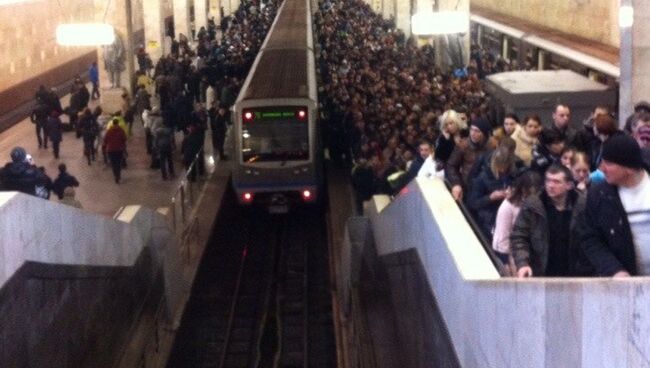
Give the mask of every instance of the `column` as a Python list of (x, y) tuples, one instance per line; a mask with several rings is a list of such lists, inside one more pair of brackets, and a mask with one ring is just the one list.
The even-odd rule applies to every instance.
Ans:
[(191, 35), (189, 15), (189, 7), (188, 0), (173, 0), (173, 13), (174, 21), (175, 37), (177, 41), (179, 38), (179, 34), (183, 34), (191, 40)]
[(622, 14), (621, 8), (630, 5), (633, 9), (633, 20), (632, 24), (619, 23), (621, 40), (620, 49), (620, 69), (621, 73), (619, 84), (619, 123), (622, 128), (626, 119), (633, 111), (633, 105), (642, 100), (649, 101), (650, 99), (650, 4), (647, 0), (620, 0), (619, 14)]
[(208, 11), (209, 17), (214, 17), (214, 20), (217, 25), (219, 25), (221, 20), (220, 15), (221, 0), (208, 0)]
[[(470, 34), (468, 29), (468, 32), (464, 34), (457, 34), (446, 36), (437, 36), (435, 42), (436, 64), (444, 70), (449, 69), (451, 61), (446, 50), (452, 47), (452, 50), (459, 50), (462, 54), (463, 65), (467, 65), (469, 61), (470, 49)], [(437, 0), (436, 2), (434, 11), (461, 11), (466, 12), (469, 16), (469, 0)], [(458, 42), (460, 42), (460, 47), (458, 47)]]
[(207, 15), (208, 9), (207, 4), (207, 0), (194, 0), (194, 8), (195, 30), (198, 35), (199, 30), (203, 27), (207, 28)]
[(382, 3), (382, 16), (384, 19), (388, 19), (394, 16), (395, 2), (396, 0), (383, 0)]
[(154, 64), (157, 62), (164, 53), (164, 25), (163, 12), (161, 0), (143, 0), (143, 14), (144, 20), (145, 42), (146, 49)]
[[(119, 108), (119, 100), (121, 93), (121, 89), (110, 87), (119, 85), (119, 87), (127, 89), (127, 91), (132, 92), (133, 79), (135, 68), (132, 20), (132, 14), (131, 0), (116, 0), (109, 2), (102, 0), (94, 0), (95, 12), (96, 21), (109, 23), (114, 27), (116, 35), (116, 43), (112, 46), (98, 47), (98, 64), (100, 72), (101, 102), (106, 111), (114, 112)], [(110, 82), (110, 74), (107, 70), (105, 60), (111, 57), (111, 55), (120, 55), (117, 59), (122, 63), (122, 69), (119, 74), (119, 81)]]
[(411, 33), (411, 0), (397, 0), (395, 8), (396, 13), (395, 16), (396, 27), (403, 31), (406, 38), (410, 37)]

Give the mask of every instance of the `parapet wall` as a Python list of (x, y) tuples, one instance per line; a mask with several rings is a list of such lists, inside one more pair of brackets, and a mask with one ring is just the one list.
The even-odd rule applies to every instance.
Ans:
[(451, 339), (461, 367), (646, 367), (650, 365), (650, 280), (646, 277), (620, 281), (602, 278), (584, 279), (560, 279), (544, 278), (521, 280), (509, 278), (500, 278), (466, 222), (442, 181), (425, 179), (411, 182), (404, 193), (388, 205), (382, 199), (376, 198), (368, 209), (377, 250), (380, 257), (407, 251), (415, 251), (422, 264), (427, 283), (435, 300)]
[(131, 336), (133, 327), (146, 309), (156, 308), (166, 289), (164, 273), (165, 253), (167, 249), (174, 249), (175, 238), (164, 217), (149, 209), (138, 206), (126, 206), (114, 219), (87, 213), (74, 208), (22, 194), (2, 192), (0, 196), (0, 316), (0, 367), (113, 367)]

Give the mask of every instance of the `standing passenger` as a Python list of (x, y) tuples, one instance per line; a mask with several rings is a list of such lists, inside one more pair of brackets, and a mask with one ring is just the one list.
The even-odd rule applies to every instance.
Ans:
[(121, 180), (121, 173), (126, 147), (127, 136), (123, 129), (119, 125), (119, 120), (114, 118), (105, 134), (104, 143), (106, 147), (106, 151), (112, 167), (115, 183), (119, 184)]
[(595, 184), (588, 191), (586, 215), (581, 235), (581, 245), (586, 255), (595, 268), (598, 274), (603, 276), (626, 277), (633, 275), (650, 275), (650, 179), (644, 167), (639, 146), (631, 136), (619, 135), (609, 139), (604, 143), (600, 168), (605, 176), (606, 182)]
[(577, 233), (578, 224), (585, 208), (585, 198), (573, 189), (572, 175), (568, 168), (560, 164), (553, 164), (545, 173), (544, 191), (538, 195), (532, 196), (525, 201), (515, 222), (510, 239), (514, 261), (517, 268), (517, 276), (521, 278), (535, 276), (572, 276), (588, 274), (588, 270), (582, 267), (580, 260), (580, 245)]

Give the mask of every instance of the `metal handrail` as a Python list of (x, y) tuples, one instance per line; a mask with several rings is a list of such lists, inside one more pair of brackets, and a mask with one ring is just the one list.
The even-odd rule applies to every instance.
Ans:
[[(188, 228), (193, 227), (193, 222), (191, 213), (194, 209), (196, 197), (194, 187), (195, 183), (189, 179), (190, 172), (195, 169), (200, 156), (200, 155), (204, 154), (202, 149), (194, 158), (192, 162), (189, 166), (184, 176), (181, 180), (170, 200), (172, 223), (173, 230), (178, 234), (182, 234), (186, 232)], [(180, 224), (179, 221), (179, 214), (176, 212), (180, 210)], [(177, 210), (177, 205), (181, 207)]]
[[(490, 243), (483, 233), (481, 229), (477, 223), (469, 210), (463, 201), (460, 200), (456, 202), (458, 206), (471, 228), (475, 234), (484, 250), (488, 256), (490, 260), (501, 276), (508, 275), (505, 269), (505, 265), (501, 261), (496, 255)], [(451, 186), (448, 180), (444, 180), (445, 184), (448, 190), (451, 192)]]

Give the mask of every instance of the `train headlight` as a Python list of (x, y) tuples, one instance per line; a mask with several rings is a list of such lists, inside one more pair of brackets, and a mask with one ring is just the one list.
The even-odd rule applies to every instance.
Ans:
[(249, 111), (245, 111), (243, 114), (243, 120), (246, 122), (251, 122), (253, 120), (254, 116), (253, 112)]
[(307, 115), (307, 114), (306, 110), (302, 109), (301, 109), (297, 111), (297, 115), (298, 119), (303, 120), (305, 120)]
[(253, 200), (253, 193), (248, 192), (244, 192), (242, 196), (242, 200), (247, 203), (251, 203)]
[(302, 192), (302, 196), (305, 201), (308, 201), (312, 199), (312, 194), (310, 190), (303, 190)]

